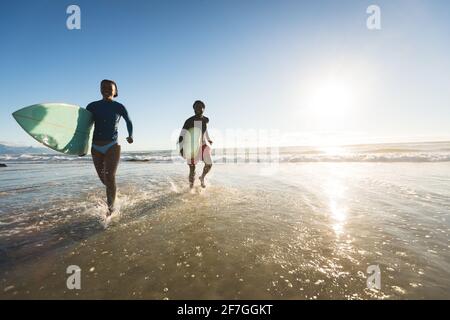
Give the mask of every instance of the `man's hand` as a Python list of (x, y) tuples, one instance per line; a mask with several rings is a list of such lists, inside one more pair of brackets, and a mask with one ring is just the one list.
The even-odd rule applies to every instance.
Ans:
[(132, 137), (127, 137), (126, 139), (129, 144), (132, 144), (134, 141)]

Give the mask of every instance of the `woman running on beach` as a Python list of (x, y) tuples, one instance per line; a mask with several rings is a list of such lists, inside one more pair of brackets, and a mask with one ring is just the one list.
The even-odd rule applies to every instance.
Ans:
[(121, 148), (117, 141), (118, 135), (118, 131), (117, 127), (121, 117), (125, 119), (127, 126), (128, 133), (127, 142), (131, 144), (133, 140), (132, 136), (133, 132), (133, 126), (126, 109), (122, 104), (115, 101), (112, 99), (118, 96), (118, 91), (116, 83), (111, 80), (101, 80), (101, 92), (103, 99), (91, 103), (85, 108), (93, 114), (94, 122), (94, 132), (91, 151), (93, 162), (98, 175), (101, 181), (106, 187), (108, 210), (108, 217), (114, 210), (114, 205), (116, 197), (116, 185), (115, 178), (116, 172), (120, 158)]

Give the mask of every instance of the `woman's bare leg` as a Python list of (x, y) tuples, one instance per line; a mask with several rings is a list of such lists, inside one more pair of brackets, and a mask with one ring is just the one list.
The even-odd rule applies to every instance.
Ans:
[(114, 207), (116, 196), (116, 186), (115, 177), (119, 162), (120, 158), (121, 149), (120, 145), (116, 144), (109, 149), (105, 155), (104, 164), (105, 179), (104, 179), (106, 187), (107, 197), (108, 206), (111, 214)]
[(93, 162), (98, 176), (103, 184), (106, 185), (105, 183), (104, 174), (105, 176), (104, 165), (104, 154), (103, 154), (92, 148), (91, 151)]

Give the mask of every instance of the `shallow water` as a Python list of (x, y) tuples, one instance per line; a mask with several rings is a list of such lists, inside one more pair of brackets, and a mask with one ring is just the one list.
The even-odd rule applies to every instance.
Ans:
[[(0, 174), (0, 298), (133, 298), (170, 299), (285, 299), (450, 298), (450, 195), (450, 167), (447, 162), (425, 163), (340, 163), (216, 164), (209, 176), (207, 189), (196, 188), (192, 193), (187, 188), (187, 167), (181, 164), (121, 163), (118, 176), (120, 210), (111, 221), (105, 221), (104, 192), (89, 162), (59, 163), (13, 163)], [(66, 269), (70, 264), (81, 267), (81, 290), (68, 290), (66, 286)], [(379, 265), (381, 272), (381, 290), (368, 290), (366, 283), (369, 265)]]

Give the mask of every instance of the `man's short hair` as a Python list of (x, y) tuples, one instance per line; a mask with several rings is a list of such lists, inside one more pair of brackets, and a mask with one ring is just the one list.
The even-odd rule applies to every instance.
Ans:
[(198, 100), (194, 102), (193, 106), (194, 110), (196, 107), (202, 107), (200, 108), (205, 109), (205, 105), (202, 101)]

